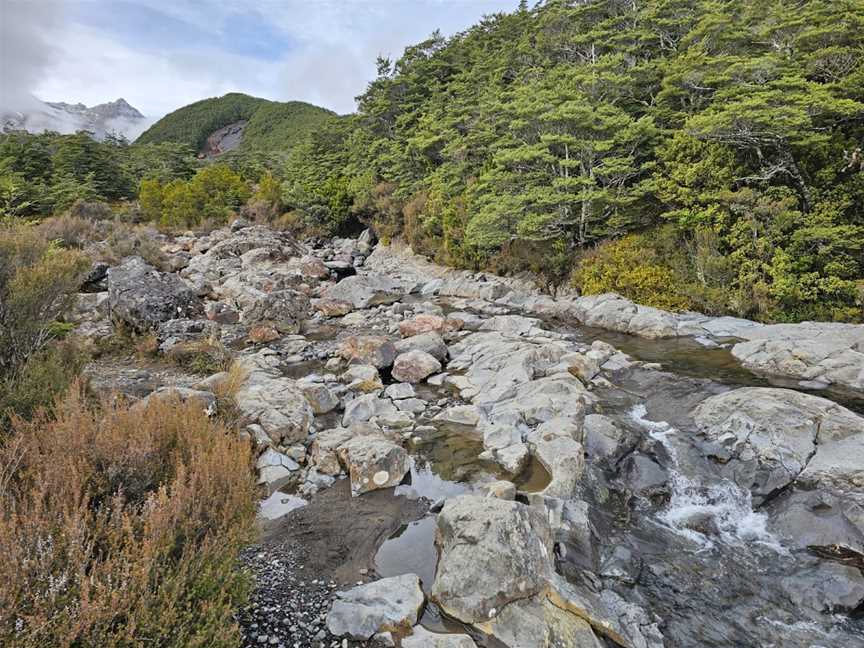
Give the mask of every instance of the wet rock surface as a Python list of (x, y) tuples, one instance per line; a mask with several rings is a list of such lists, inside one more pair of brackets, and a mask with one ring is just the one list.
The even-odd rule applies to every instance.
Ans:
[[(552, 299), (524, 280), (441, 268), (403, 248), (373, 247), (373, 236), (301, 243), (286, 234), (240, 220), (229, 228), (177, 238), (170, 246), (178, 271), (162, 273), (133, 258), (96, 272), (79, 299), (76, 332), (98, 338), (111, 334), (113, 320), (154, 333), (157, 348), (153, 362), (102, 358), (86, 370), (98, 392), (131, 398), (192, 398), (214, 416), (229, 415), (254, 448), (262, 498), (262, 537), (243, 557), (257, 583), (251, 604), (237, 613), (247, 646), (427, 646), (643, 648), (864, 646), (864, 419), (859, 417), (864, 326), (816, 324), (766, 326), (732, 318), (667, 313), (609, 295)], [(160, 361), (178, 348), (205, 344), (223, 347), (235, 360), (231, 371), (206, 377)], [(237, 381), (232, 403), (218, 395), (225, 380)], [(760, 376), (784, 379), (783, 389), (769, 387)], [(337, 601), (360, 605), (349, 614)], [(391, 577), (411, 586), (388, 588)], [(820, 390), (822, 398), (789, 388)]]

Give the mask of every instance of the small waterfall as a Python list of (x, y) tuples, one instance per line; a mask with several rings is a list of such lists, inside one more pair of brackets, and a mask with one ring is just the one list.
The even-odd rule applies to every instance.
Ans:
[(672, 440), (679, 431), (666, 422), (648, 420), (645, 405), (640, 404), (633, 407), (629, 414), (632, 420), (648, 431), (650, 436), (664, 446), (672, 462), (669, 468), (671, 498), (666, 508), (658, 516), (660, 522), (677, 533), (708, 549), (714, 546), (712, 539), (697, 528), (711, 526), (723, 542), (730, 544), (746, 544), (755, 543), (766, 546), (779, 553), (788, 553), (767, 528), (767, 515), (753, 511), (751, 493), (726, 479), (712, 484), (703, 484), (683, 474), (680, 470), (678, 450)]

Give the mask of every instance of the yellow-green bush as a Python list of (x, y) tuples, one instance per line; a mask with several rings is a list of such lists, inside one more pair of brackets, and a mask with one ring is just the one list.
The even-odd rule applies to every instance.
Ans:
[(219, 423), (209, 420), (198, 405), (154, 401), (144, 410), (119, 404), (91, 407), (76, 386), (57, 407), (54, 421), (43, 416), (31, 423), (16, 422), (13, 434), (0, 449), (0, 551), (5, 558), (0, 566), (0, 645), (24, 648), (56, 648), (153, 646), (179, 648), (220, 648), (239, 645), (239, 631), (233, 615), (248, 593), (249, 578), (238, 566), (239, 549), (253, 538), (255, 491), (249, 446)]
[(620, 239), (602, 244), (581, 259), (573, 275), (573, 282), (583, 295), (598, 294), (609, 292), (616, 292), (638, 303), (674, 311), (684, 310), (690, 307), (690, 301), (684, 294), (684, 288), (673, 270), (661, 261), (649, 243), (640, 235), (629, 235)]
[[(37, 393), (41, 390), (32, 382), (40, 372), (28, 366), (29, 361), (46, 362), (46, 356), (39, 356), (60, 334), (56, 322), (68, 308), (70, 295), (77, 288), (83, 273), (91, 266), (88, 258), (81, 252), (62, 248), (57, 242), (47, 240), (38, 228), (24, 223), (0, 221), (0, 405), (10, 399), (15, 402), (16, 381), (26, 380), (30, 386), (27, 390)], [(47, 372), (53, 377), (46, 386), (47, 398), (51, 398), (51, 386), (60, 371)], [(62, 363), (62, 358), (55, 358), (50, 364)]]

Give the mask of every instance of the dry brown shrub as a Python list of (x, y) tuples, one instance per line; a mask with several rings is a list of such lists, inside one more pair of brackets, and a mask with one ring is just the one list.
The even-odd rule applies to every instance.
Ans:
[(4, 557), (0, 571), (0, 645), (27, 648), (95, 646), (103, 647), (140, 646), (220, 648), (239, 645), (239, 631), (232, 615), (248, 593), (249, 578), (237, 567), (238, 550), (253, 537), (255, 491), (249, 446), (219, 423), (209, 420), (199, 407), (155, 401), (142, 413), (117, 404), (92, 408), (77, 385), (56, 408), (56, 420), (41, 417), (31, 423), (15, 422), (13, 435), (0, 450), (0, 551)]

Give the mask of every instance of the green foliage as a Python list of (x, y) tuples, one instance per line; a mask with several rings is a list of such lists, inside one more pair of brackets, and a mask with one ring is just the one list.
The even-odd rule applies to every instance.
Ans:
[(221, 97), (206, 99), (183, 107), (167, 115), (154, 124), (136, 140), (136, 144), (145, 145), (172, 143), (189, 147), (195, 151), (200, 151), (211, 134), (221, 128), (240, 121), (246, 121), (241, 148), (245, 151), (260, 150), (269, 152), (289, 150), (307, 133), (317, 128), (333, 115), (331, 111), (299, 101), (285, 102), (275, 102), (238, 93), (230, 93)]
[[(529, 9), (524, 2), (513, 14), (498, 14), (447, 40), (437, 33), (407, 49), (398, 60), (379, 59), (378, 76), (358, 99), (358, 115), (329, 122), (296, 146), (284, 169), (287, 203), (322, 230), (355, 216), (372, 221), (383, 239), (399, 236), (442, 261), (470, 267), (482, 265), (510, 272), (532, 267), (527, 250), (540, 249), (564, 269), (585, 257), (584, 282), (593, 289), (615, 289), (673, 308), (692, 307), (771, 320), (815, 318), (860, 320), (864, 253), (859, 246), (864, 201), (864, 5), (853, 0), (789, 3), (746, 0), (651, 0), (636, 2), (548, 0)], [(635, 274), (616, 279), (603, 270), (639, 260), (631, 241), (646, 247)], [(584, 254), (602, 241), (635, 232), (646, 234), (595, 254)]]
[(69, 296), (77, 287), (83, 274), (90, 266), (89, 260), (80, 252), (61, 248), (54, 242), (47, 240), (37, 228), (31, 225), (12, 221), (0, 221), (0, 431), (6, 426), (10, 412), (29, 417), (39, 406), (48, 405), (56, 394), (64, 390), (81, 368), (81, 356), (70, 344), (60, 349), (53, 344), (67, 332), (58, 322), (69, 305)]
[(184, 145), (198, 151), (202, 148), (208, 136), (220, 128), (242, 120), (249, 120), (260, 107), (269, 101), (239, 93), (230, 93), (220, 97), (205, 99), (183, 107), (170, 113), (155, 123), (136, 140), (136, 144), (157, 144), (168, 142)]
[(142, 212), (145, 217), (166, 227), (194, 227), (208, 221), (223, 223), (244, 204), (251, 194), (251, 189), (240, 176), (225, 165), (211, 165), (198, 170), (190, 180), (186, 181), (177, 179), (165, 184), (153, 179), (143, 179), (139, 192), (139, 201)]
[(615, 292), (639, 303), (675, 311), (687, 309), (690, 305), (687, 299), (679, 291), (680, 283), (671, 268), (662, 263), (643, 236), (629, 235), (618, 240), (605, 243), (584, 257), (573, 277), (574, 285), (584, 294), (597, 294)]

